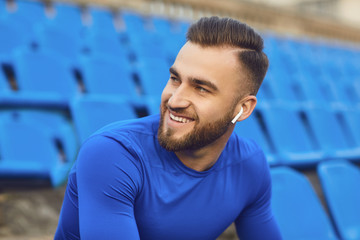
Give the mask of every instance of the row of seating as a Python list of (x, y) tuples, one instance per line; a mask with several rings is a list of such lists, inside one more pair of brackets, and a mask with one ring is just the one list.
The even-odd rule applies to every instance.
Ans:
[(338, 239), (355, 240), (360, 239), (360, 190), (359, 186), (360, 180), (360, 171), (359, 167), (345, 160), (333, 160), (324, 162), (318, 165), (317, 171), (329, 212), (330, 218), (326, 212), (308, 179), (301, 173), (288, 167), (277, 167), (271, 169), (271, 175), (273, 184), (272, 205), (274, 215), (277, 220), (284, 239), (285, 240), (300, 240), (304, 239), (311, 240), (329, 240)]
[(287, 165), (299, 167), (312, 166), (325, 159), (340, 158), (344, 158), (354, 160), (360, 160), (360, 111), (352, 110), (335, 110), (330, 108), (310, 107), (300, 109), (282, 105), (270, 104), (263, 104), (256, 107), (255, 112), (247, 119), (236, 125), (235, 132), (239, 135), (248, 138), (254, 139), (264, 150), (271, 165)]

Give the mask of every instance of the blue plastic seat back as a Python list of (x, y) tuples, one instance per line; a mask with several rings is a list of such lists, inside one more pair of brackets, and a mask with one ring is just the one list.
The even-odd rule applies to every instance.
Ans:
[(0, 145), (0, 149), (3, 160), (0, 160), (0, 175), (16, 177), (22, 177), (26, 176), (50, 178), (52, 185), (57, 186), (64, 182), (78, 151), (78, 144), (75, 137), (74, 130), (64, 115), (59, 112), (54, 111), (34, 110), (29, 109), (27, 110), (20, 109), (18, 110), (6, 110), (1, 113), (1, 125), (1, 142), (7, 141)]
[(21, 31), (16, 26), (18, 25), (12, 22), (10, 18), (6, 17), (0, 17), (0, 30), (1, 34), (0, 45), (0, 56), (4, 56), (7, 58), (11, 58), (9, 57), (13, 52), (14, 50), (21, 46), (25, 45), (27, 42), (25, 37)]
[(37, 35), (39, 42), (39, 47), (46, 50), (55, 52), (57, 54), (62, 56), (70, 61), (75, 61), (78, 57), (81, 52), (82, 48), (81, 40), (79, 35), (72, 34), (56, 25), (50, 24), (45, 24), (37, 28)]
[(308, 180), (300, 173), (286, 167), (271, 168), (272, 186), (272, 205), (273, 213), (277, 221), (284, 240), (298, 240), (337, 239), (329, 220), (317, 196)]
[(165, 59), (161, 58), (142, 58), (142, 61), (139, 63), (137, 72), (140, 78), (140, 81), (145, 95), (156, 96), (160, 96), (169, 79), (169, 71), (170, 65)]
[(145, 21), (143, 16), (135, 12), (131, 11), (122, 11), (121, 10), (120, 15), (124, 23), (126, 31), (134, 33), (138, 32), (142, 33), (141, 32), (145, 31), (144, 24), (145, 26)]
[(343, 111), (344, 120), (349, 128), (349, 130), (350, 132), (353, 137), (355, 146), (356, 146), (360, 147), (360, 111), (358, 110), (350, 110), (346, 111)]
[(97, 130), (106, 125), (117, 121), (136, 118), (136, 114), (133, 108), (127, 100), (119, 97), (116, 98), (103, 96), (87, 96), (74, 100), (71, 106), (71, 111), (80, 142), (84, 142), (89, 136)]
[(322, 162), (318, 167), (318, 173), (326, 200), (332, 217), (335, 223), (341, 239), (353, 240), (360, 239), (360, 171), (359, 167), (344, 160), (334, 160), (332, 161)]
[(84, 26), (82, 20), (82, 13), (80, 7), (76, 5), (69, 3), (59, 2), (55, 2), (54, 5), (55, 15), (53, 19), (52, 23), (58, 27), (63, 29), (63, 30), (68, 32), (68, 33), (77, 35), (80, 34), (81, 36)]
[(17, 8), (15, 14), (19, 14), (20, 15), (28, 21), (29, 21), (33, 24), (40, 23), (38, 22), (46, 21), (45, 9), (45, 5), (40, 1), (17, 0), (16, 0), (15, 2), (17, 6)]
[(274, 107), (265, 108), (261, 110), (263, 117), (271, 138), (273, 140), (275, 147), (277, 151), (294, 152), (302, 153), (316, 150), (314, 145), (309, 134), (303, 119), (301, 117), (300, 112), (296, 110), (273, 106)]
[(335, 112), (327, 109), (321, 108), (314, 109), (309, 109), (306, 111), (312, 130), (318, 141), (323, 150), (327, 151), (342, 150), (349, 149), (350, 147), (349, 139), (346, 135), (346, 133), (342, 127), (338, 117)]
[(49, 170), (52, 163), (58, 159), (55, 142), (51, 135), (50, 129), (39, 124), (29, 123), (20, 119), (6, 119), (0, 122), (0, 129), (1, 155), (3, 159), (1, 166), (2, 169), (7, 169), (11, 172), (17, 172), (17, 169), (24, 169), (23, 171), (26, 175), (26, 170), (29, 170), (28, 174), (30, 175), (32, 171), (45, 173)]
[(90, 57), (86, 59), (82, 62), (82, 69), (84, 80), (85, 86), (88, 93), (93, 94), (113, 94), (125, 96), (132, 97), (136, 96), (136, 87), (134, 82), (132, 78), (132, 73), (128, 62), (122, 62), (116, 58), (114, 59), (108, 56), (104, 55), (100, 56), (99, 55), (95, 57)]
[(106, 35), (112, 35), (116, 34), (116, 31), (114, 23), (114, 17), (110, 9), (102, 8), (97, 6), (94, 6), (90, 7), (89, 12), (91, 16), (91, 31), (94, 32), (100, 33)]
[(90, 33), (87, 37), (85, 41), (86, 42), (85, 44), (89, 51), (90, 56), (91, 55), (107, 55), (112, 56), (115, 60), (115, 58), (119, 58), (119, 60), (125, 60), (125, 58), (127, 62), (128, 52), (128, 50), (123, 46), (119, 39), (116, 35), (104, 34), (94, 33)]
[(154, 27), (156, 32), (162, 35), (168, 35), (172, 33), (172, 24), (170, 21), (170, 20), (160, 17), (156, 16), (153, 16), (151, 19), (153, 26)]
[(65, 60), (62, 57), (52, 53), (44, 51), (35, 51), (25, 50), (16, 51), (14, 58), (14, 68), (19, 88), (19, 92), (27, 92), (49, 94), (53, 94), (68, 98), (74, 96), (77, 90), (76, 87), (76, 82), (72, 75), (70, 63)]

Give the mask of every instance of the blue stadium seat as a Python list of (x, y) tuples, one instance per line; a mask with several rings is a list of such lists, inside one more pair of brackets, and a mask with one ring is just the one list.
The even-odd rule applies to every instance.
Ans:
[(140, 33), (145, 31), (145, 21), (143, 16), (142, 15), (132, 11), (125, 11), (123, 10), (119, 12), (119, 13), (124, 24), (127, 32), (129, 32), (133, 33), (140, 32)]
[(52, 51), (59, 55), (60, 55), (72, 62), (76, 65), (80, 54), (82, 53), (82, 40), (79, 35), (72, 34), (62, 28), (58, 27), (57, 25), (51, 24), (44, 24), (40, 26), (39, 25), (36, 32), (38, 39), (39, 48), (46, 49), (48, 51)]
[(0, 1), (0, 16), (2, 16), (8, 13), (7, 6), (7, 2), (5, 1)]
[[(344, 126), (348, 126), (348, 129), (350, 132), (348, 136), (348, 140), (353, 140), (353, 145), (359, 147), (360, 145), (360, 110), (348, 110), (342, 112), (344, 123), (343, 127)], [(353, 138), (350, 137), (352, 136)]]
[(243, 121), (236, 123), (235, 130), (234, 128), (235, 133), (242, 137), (243, 137), (255, 140), (261, 147), (265, 153), (266, 155), (267, 161), (268, 161), (270, 165), (275, 165), (278, 163), (275, 154), (272, 144), (269, 142), (269, 138), (266, 134), (265, 129), (263, 129), (261, 125), (261, 121), (258, 119), (259, 115), (257, 110), (255, 110), (250, 117)]
[(135, 100), (137, 95), (137, 91), (135, 83), (132, 77), (132, 71), (129, 62), (125, 60), (121, 61), (120, 57), (112, 57), (105, 55), (97, 55), (95, 56), (91, 56), (87, 58), (83, 58), (81, 65), (81, 72), (82, 70), (84, 84), (88, 94), (112, 94), (120, 96), (129, 98), (129, 100)]
[(116, 34), (110, 35), (111, 34), (91, 33), (85, 38), (85, 44), (87, 51), (89, 55), (108, 55), (115, 59), (115, 58), (119, 58), (120, 61), (127, 61), (129, 53), (127, 49), (121, 42), (119, 38)]
[(155, 29), (155, 33), (156, 32), (161, 35), (165, 35), (164, 36), (168, 35), (172, 33), (172, 26), (171, 21), (165, 18), (156, 16), (152, 16), (151, 21)]
[(337, 238), (329, 220), (317, 196), (308, 180), (300, 173), (286, 167), (271, 168), (272, 186), (272, 205), (273, 213), (277, 221), (284, 240), (324, 240), (337, 239)]
[(15, 2), (17, 6), (17, 9), (15, 13), (16, 14), (20, 15), (27, 20), (31, 24), (35, 24), (46, 20), (45, 9), (45, 5), (40, 1), (19, 0), (16, 0)]
[(76, 155), (77, 145), (75, 141), (74, 134), (71, 130), (69, 124), (64, 121), (49, 121), (49, 119), (55, 119), (61, 117), (52, 115), (56, 113), (33, 113), (29, 110), (24, 112), (20, 110), (13, 111), (9, 110), (2, 113), (0, 123), (0, 151), (1, 155), (0, 164), (0, 178), (21, 178), (26, 177), (35, 178), (50, 179), (53, 186), (58, 186), (66, 180), (66, 176), (71, 167)]
[(60, 56), (50, 52), (45, 51), (32, 51), (29, 49), (21, 49), (14, 54), (14, 70), (19, 90), (16, 93), (16, 100), (20, 104), (29, 104), (47, 106), (68, 107), (69, 100), (77, 93), (77, 87), (75, 79), (72, 75), (72, 70), (70, 64)]
[(88, 95), (74, 100), (71, 105), (71, 113), (80, 142), (84, 142), (89, 136), (97, 130), (104, 126), (113, 122), (123, 120), (136, 118), (137, 116), (133, 108), (127, 100), (119, 97), (103, 96), (92, 96)]
[(55, 11), (55, 15), (52, 21), (52, 25), (53, 24), (59, 28), (61, 28), (65, 31), (71, 34), (76, 35), (80, 35), (84, 34), (84, 27), (82, 19), (82, 13), (80, 7), (76, 5), (69, 3), (62, 2), (58, 1), (60, 2), (55, 2), (53, 5)]
[(116, 35), (116, 29), (114, 23), (114, 17), (110, 9), (103, 8), (98, 6), (92, 6), (89, 8), (89, 12), (91, 16), (91, 23), (90, 30), (91, 32), (95, 32), (98, 34), (109, 35), (111, 36)]
[(0, 30), (1, 34), (0, 45), (0, 57), (1, 57), (3, 61), (5, 61), (9, 63), (11, 62), (11, 54), (19, 47), (23, 46), (28, 43), (28, 42), (26, 38), (19, 28), (16, 28), (17, 24), (12, 23), (12, 21), (9, 17), (5, 16), (6, 17), (0, 17)]
[(316, 139), (322, 150), (325, 151), (328, 158), (341, 158), (356, 159), (360, 159), (360, 147), (355, 145), (350, 140), (354, 138), (350, 128), (343, 119), (341, 115), (330, 109), (320, 108), (309, 108), (306, 112), (310, 127)]
[(333, 160), (331, 161), (322, 162), (318, 167), (318, 173), (322, 187), (327, 203), (328, 207), (341, 239), (351, 240), (360, 239), (360, 169), (356, 166), (345, 160)]
[(170, 74), (169, 73), (169, 69), (171, 65), (163, 58), (152, 58), (145, 57), (141, 58), (137, 67), (137, 73), (140, 79), (141, 84), (142, 88), (143, 94), (147, 96), (160, 96), (169, 79)]
[(280, 106), (274, 105), (271, 106), (263, 107), (259, 109), (264, 121), (266, 128), (273, 143), (280, 162), (287, 165), (305, 166), (309, 166), (314, 164), (321, 160), (325, 157), (324, 152), (320, 148), (312, 135), (311, 129), (309, 129), (307, 120), (302, 112), (298, 110)]

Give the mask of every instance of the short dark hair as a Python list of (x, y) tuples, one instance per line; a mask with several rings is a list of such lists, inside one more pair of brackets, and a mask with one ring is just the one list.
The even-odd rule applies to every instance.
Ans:
[(264, 44), (262, 37), (247, 25), (237, 20), (229, 18), (221, 18), (215, 16), (211, 17), (204, 17), (192, 24), (188, 30), (186, 38), (189, 41), (204, 47), (219, 46), (228, 46), (238, 48), (240, 49), (238, 56), (241, 64), (246, 68), (247, 74), (249, 80), (248, 84), (249, 94), (256, 95), (265, 76), (269, 63), (268, 59), (265, 53), (263, 52)]

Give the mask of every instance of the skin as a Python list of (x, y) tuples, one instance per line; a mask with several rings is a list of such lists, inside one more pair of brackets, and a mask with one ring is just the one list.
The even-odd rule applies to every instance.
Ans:
[[(195, 149), (182, 149), (174, 152), (184, 165), (197, 171), (203, 171), (207, 170), (213, 166), (219, 157), (234, 129), (235, 124), (230, 123), (243, 106), (243, 113), (237, 121), (242, 121), (249, 117), (256, 105), (257, 101), (256, 97), (245, 93), (248, 91), (243, 88), (246, 76), (236, 56), (239, 50), (228, 46), (205, 47), (189, 42), (187, 42), (180, 51), (173, 65), (170, 69), (170, 78), (161, 96), (161, 111), (162, 119), (159, 131), (166, 141), (181, 142), (186, 136), (195, 132), (195, 130), (201, 128), (210, 131), (214, 131), (216, 126), (223, 125), (223, 133), (210, 143)], [(172, 117), (181, 117), (185, 122), (180, 122)], [(239, 93), (242, 97), (239, 101)]]

